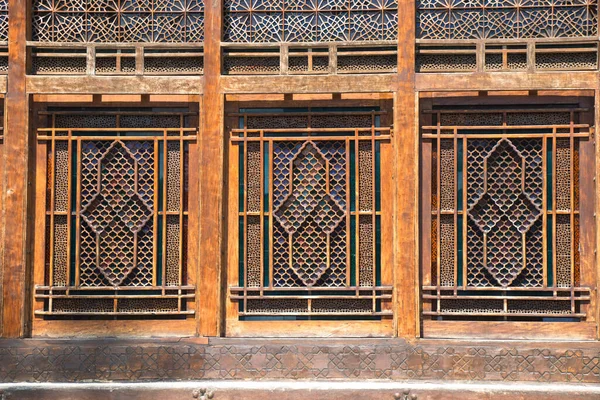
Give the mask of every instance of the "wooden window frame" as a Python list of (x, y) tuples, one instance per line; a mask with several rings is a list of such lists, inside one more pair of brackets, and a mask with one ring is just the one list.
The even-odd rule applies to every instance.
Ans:
[[(379, 320), (353, 320), (349, 319), (331, 320), (316, 319), (312, 320), (259, 320), (244, 321), (239, 319), (238, 302), (233, 300), (230, 288), (239, 287), (239, 194), (238, 190), (239, 174), (239, 155), (236, 143), (228, 139), (226, 156), (228, 176), (226, 189), (228, 226), (227, 231), (227, 260), (226, 264), (227, 284), (225, 311), (225, 336), (232, 337), (323, 337), (327, 336), (346, 337), (386, 337), (395, 336), (395, 320), (397, 315), (393, 296), (389, 306), (394, 316), (383, 317)], [(262, 108), (323, 107), (354, 107), (379, 106), (384, 113), (381, 118), (381, 126), (391, 126), (392, 116), (392, 100), (368, 100), (369, 96), (358, 95), (358, 100), (339, 100), (329, 101), (321, 100), (323, 95), (316, 96), (315, 100), (309, 101), (310, 96), (306, 96), (301, 100), (270, 100), (260, 101), (244, 100), (244, 95), (240, 95), (225, 104), (225, 132), (228, 138), (231, 131), (239, 127), (239, 117), (233, 116), (242, 109)], [(381, 200), (381, 213), (390, 217), (381, 219), (381, 274), (382, 284), (393, 285), (393, 248), (392, 244), (393, 228), (393, 202)], [(380, 148), (381, 182), (381, 199), (390, 199), (394, 196), (392, 174), (394, 164), (393, 145), (384, 141)]]
[[(573, 92), (555, 92), (545, 96), (525, 92), (483, 97), (477, 94), (461, 94), (438, 93), (422, 95), (420, 101), (420, 127), (419, 134), (420, 152), (420, 192), (419, 211), (420, 217), (419, 238), (421, 251), (420, 258), (420, 272), (419, 297), (421, 314), (420, 323), (420, 330), (422, 338), (524, 339), (588, 340), (597, 338), (596, 294), (597, 280), (595, 251), (596, 247), (596, 230), (595, 211), (596, 207), (595, 178), (598, 173), (594, 132), (594, 96), (589, 91)], [(589, 139), (580, 141), (580, 217), (581, 281), (579, 286), (586, 286), (591, 288), (589, 301), (583, 303), (581, 307), (587, 313), (585, 321), (578, 322), (522, 321), (478, 321), (476, 317), (469, 320), (437, 320), (422, 314), (430, 308), (424, 294), (433, 292), (424, 291), (422, 286), (431, 280), (431, 217), (432, 213), (431, 198), (431, 189), (432, 171), (431, 160), (432, 148), (431, 141), (423, 139), (424, 127), (433, 125), (432, 109), (450, 106), (459, 110), (474, 106), (497, 106), (506, 108), (506, 104), (550, 105), (557, 106), (573, 104), (582, 111), (579, 123), (591, 125)]]
[[(50, 100), (44, 96), (32, 97), (32, 117), (30, 127), (34, 141), (34, 188), (32, 210), (34, 217), (34, 227), (32, 293), (31, 312), (32, 316), (31, 335), (35, 337), (160, 336), (196, 336), (198, 331), (198, 313), (189, 313), (183, 318), (164, 318), (158, 319), (123, 316), (80, 318), (48, 318), (35, 311), (44, 309), (44, 299), (39, 296), (41, 286), (46, 284), (47, 267), (45, 263), (46, 253), (46, 240), (47, 152), (48, 141), (43, 140), (44, 130), (48, 130), (48, 108), (53, 107), (67, 108), (82, 107), (93, 110), (96, 106), (102, 109), (118, 106), (122, 110), (128, 107), (145, 107), (188, 109), (179, 114), (188, 116), (188, 128), (177, 128), (177, 132), (189, 131), (194, 137), (198, 134), (199, 118), (199, 103), (181, 101), (180, 96), (164, 96), (154, 99), (144, 99), (140, 100), (140, 96), (100, 96), (62, 95)], [(187, 211), (179, 211), (180, 217), (185, 214), (187, 219), (187, 250), (186, 287), (194, 288), (195, 300), (187, 301), (187, 310), (196, 311), (198, 300), (197, 277), (199, 244), (197, 240), (199, 203), (192, 200), (199, 198), (199, 170), (193, 166), (198, 164), (199, 148), (197, 140), (177, 139), (177, 143), (188, 142), (188, 162), (190, 167), (188, 173)]]

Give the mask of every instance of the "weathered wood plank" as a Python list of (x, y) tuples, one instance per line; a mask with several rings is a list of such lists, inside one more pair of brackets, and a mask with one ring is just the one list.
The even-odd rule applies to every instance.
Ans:
[(257, 93), (265, 94), (280, 93), (329, 93), (352, 92), (356, 93), (375, 92), (391, 92), (395, 86), (398, 78), (395, 74), (363, 74), (359, 75), (304, 76), (262, 76), (258, 77), (248, 76), (222, 76), (223, 93), (244, 93), (248, 94)]
[(194, 319), (190, 318), (182, 320), (162, 320), (158, 321), (136, 320), (121, 320), (117, 321), (109, 319), (103, 320), (65, 320), (57, 321), (40, 319), (35, 319), (32, 335), (37, 338), (47, 338), (80, 339), (115, 337), (123, 339), (137, 337), (192, 337), (196, 335), (196, 323)]
[(26, 257), (27, 237), (27, 221), (28, 209), (27, 205), (29, 160), (28, 153), (28, 100), (25, 88), (26, 54), (27, 0), (16, 0), (9, 3), (10, 28), (9, 33), (9, 75), (5, 109), (7, 114), (4, 144), (4, 157), (5, 157), (3, 202), (4, 208), (4, 250), (0, 264), (3, 266), (2, 292), (3, 304), (2, 337), (22, 337), (25, 333), (25, 320), (29, 314), (26, 310), (25, 295), (27, 284)]
[[(286, 338), (303, 337), (340, 338), (361, 337), (365, 338), (386, 337), (393, 337), (393, 321), (390, 319), (384, 319), (380, 321), (344, 321), (340, 320), (336, 321), (309, 321), (303, 320), (291, 321), (238, 321), (236, 317), (228, 320), (227, 329), (227, 337)], [(235, 307), (238, 303), (233, 303)]]
[(438, 321), (424, 320), (423, 325), (423, 338), (465, 339), (484, 339), (499, 340), (509, 338), (513, 340), (534, 340), (538, 339), (555, 340), (593, 340), (596, 336), (596, 324), (588, 322), (546, 322), (542, 323), (530, 322), (479, 321)]
[(200, 197), (200, 251), (199, 286), (198, 293), (200, 297), (199, 310), (200, 325), (199, 334), (207, 336), (221, 335), (223, 319), (223, 291), (224, 279), (223, 231), (225, 225), (223, 219), (223, 193), (226, 182), (224, 174), (224, 154), (225, 136), (223, 132), (224, 104), (224, 96), (221, 92), (221, 51), (220, 47), (221, 33), (221, 16), (222, 0), (216, 0), (205, 5), (205, 45), (204, 94), (201, 111), (202, 129), (200, 136)]
[(398, 336), (410, 339), (418, 335), (417, 326), (419, 319), (417, 306), (418, 268), (418, 247), (416, 237), (418, 222), (418, 176), (417, 105), (415, 91), (415, 45), (415, 8), (413, 0), (400, 0), (398, 4), (399, 19), (404, 22), (399, 25), (398, 50), (398, 82), (394, 102), (394, 134), (393, 141), (396, 157), (395, 161), (394, 182), (396, 188), (395, 205), (395, 238), (394, 245), (395, 261), (393, 265), (396, 302), (396, 319)]
[(132, 76), (128, 77), (118, 76), (27, 76), (27, 93), (54, 94), (202, 94), (204, 77), (200, 76)]
[(492, 90), (541, 90), (564, 89), (593, 89), (597, 86), (598, 76), (597, 72), (541, 72), (537, 73), (515, 72), (498, 72), (494, 73), (422, 73), (416, 74), (416, 90), (421, 91), (432, 91), (436, 90), (443, 91)]

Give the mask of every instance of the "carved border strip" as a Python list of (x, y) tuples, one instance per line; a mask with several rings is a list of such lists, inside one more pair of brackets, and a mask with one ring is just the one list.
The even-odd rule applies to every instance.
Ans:
[(600, 346), (596, 344), (576, 343), (534, 347), (530, 345), (487, 342), (470, 346), (421, 341), (414, 345), (399, 339), (387, 339), (363, 343), (356, 341), (288, 341), (284, 342), (221, 340), (205, 345), (185, 339), (177, 342), (165, 341), (76, 340), (71, 341), (7, 340), (0, 342), (0, 382), (42, 382), (187, 380), (210, 379), (242, 379), (263, 380), (286, 379), (314, 379), (354, 380), (379, 379), (397, 381), (412, 379), (418, 380), (520, 381), (600, 383)]

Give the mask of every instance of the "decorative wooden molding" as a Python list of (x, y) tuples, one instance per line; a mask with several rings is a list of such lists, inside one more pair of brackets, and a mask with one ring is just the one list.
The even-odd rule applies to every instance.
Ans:
[(202, 344), (193, 339), (107, 340), (27, 340), (5, 340), (0, 343), (0, 382), (66, 382), (99, 381), (127, 382), (133, 380), (143, 382), (162, 380), (242, 380), (265, 381), (282, 379), (287, 380), (362, 380), (404, 381), (408, 380), (546, 382), (600, 383), (600, 349), (594, 342), (501, 342), (493, 341), (461, 342), (420, 340), (412, 344), (400, 339), (349, 339), (343, 340), (325, 339), (282, 340), (272, 339), (212, 339), (209, 344)]

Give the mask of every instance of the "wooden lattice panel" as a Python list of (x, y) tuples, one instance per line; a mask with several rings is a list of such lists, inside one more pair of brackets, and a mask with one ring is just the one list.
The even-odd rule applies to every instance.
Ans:
[(32, 36), (34, 41), (45, 42), (156, 42), (165, 43), (202, 42), (204, 38), (204, 4), (202, 0), (155, 0), (141, 1), (119, 0), (94, 1), (76, 0), (68, 1), (48, 0), (35, 0), (33, 4), (32, 23)]
[(0, 42), (4, 42), (8, 41), (9, 20), (8, 17), (8, 8), (9, 0), (0, 0)]
[(228, 43), (224, 44), (223, 61), (223, 73), (234, 75), (257, 75), (278, 74), (289, 75), (312, 74), (325, 74), (388, 73), (397, 72), (397, 48), (392, 40), (386, 44), (375, 44), (364, 42), (355, 47), (347, 43), (343, 45), (334, 42), (324, 43), (299, 44), (277, 43), (262, 44), (259, 51), (255, 48), (249, 51), (253, 44), (240, 44)]
[(239, 128), (231, 130), (231, 140), (239, 152), (240, 199), (239, 212), (240, 273), (239, 287), (231, 287), (231, 299), (240, 303), (239, 316), (259, 316), (304, 315), (314, 317), (335, 315), (350, 316), (374, 316), (391, 315), (391, 311), (382, 309), (381, 304), (390, 301), (392, 286), (381, 286), (380, 244), (381, 214), (379, 150), (382, 142), (390, 139), (390, 128), (379, 126), (379, 113), (374, 111), (341, 113), (329, 112), (240, 113)]
[(36, 314), (60, 316), (79, 315), (173, 315), (194, 313), (186, 304), (194, 298), (194, 286), (186, 284), (187, 203), (189, 143), (196, 138), (196, 128), (186, 128), (186, 115), (174, 112), (53, 112), (48, 115), (51, 127), (38, 129), (38, 140), (45, 145), (47, 154), (46, 183), (46, 284), (36, 286), (36, 299), (45, 301), (44, 309), (36, 310)]
[(590, 71), (598, 69), (598, 45), (597, 40), (573, 41), (565, 39), (559, 41), (540, 37), (540, 39), (508, 41), (502, 40), (490, 40), (485, 43), (478, 40), (450, 41), (441, 46), (438, 40), (418, 39), (416, 67), (416, 71), (421, 73), (458, 72), (473, 72), (477, 71), (494, 72), (516, 72), (533, 71), (537, 72), (554, 71)]
[(360, 41), (396, 40), (398, 29), (398, 5), (396, 0), (389, 0), (317, 1), (297, 2), (285, 0), (252, 2), (247, 0), (229, 0), (224, 3), (224, 41), (229, 42), (302, 42)]
[(417, 1), (417, 39), (508, 39), (591, 37), (596, 36), (598, 31), (597, 0), (568, 2), (555, 1), (521, 2), (510, 0), (493, 1), (481, 0), (472, 2), (459, 0), (442, 1), (438, 0)]
[[(192, 48), (190, 44), (182, 44), (175, 46), (152, 43), (143, 45), (104, 44), (92, 43), (64, 46), (53, 43), (39, 43), (31, 49), (32, 62), (29, 70), (31, 74), (40, 75), (132, 75), (140, 74), (147, 75), (197, 75), (203, 73), (204, 63), (204, 56), (202, 48)], [(0, 73), (9, 66), (0, 48)]]
[(590, 301), (590, 288), (581, 286), (580, 230), (580, 141), (589, 139), (590, 125), (578, 122), (582, 109), (541, 108), (537, 110), (483, 110), (460, 111), (444, 110), (433, 112), (434, 126), (423, 126), (423, 144), (429, 148), (426, 163), (432, 172), (426, 186), (432, 195), (429, 220), (431, 270), (426, 270), (423, 298), (427, 306), (423, 311), (424, 316), (454, 318), (491, 317), (540, 319), (553, 316), (585, 319), (586, 313), (582, 305)]

